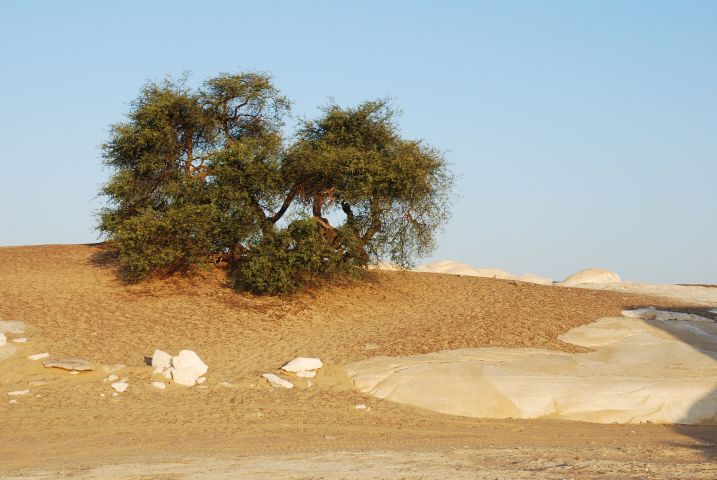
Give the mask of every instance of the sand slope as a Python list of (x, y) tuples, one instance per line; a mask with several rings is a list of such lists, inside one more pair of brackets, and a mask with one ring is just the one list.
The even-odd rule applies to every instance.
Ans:
[[(127, 286), (117, 280), (112, 259), (101, 247), (83, 245), (0, 248), (0, 319), (26, 321), (28, 342), (15, 344), (15, 356), (0, 363), (0, 459), (0, 470), (61, 469), (115, 462), (211, 454), (272, 455), (293, 452), (380, 449), (441, 449), (447, 446), (531, 445), (591, 449), (590, 440), (606, 445), (627, 441), (622, 427), (545, 422), (485, 421), (448, 416), (378, 400), (354, 391), (343, 369), (347, 364), (378, 355), (415, 355), (443, 350), (487, 346), (528, 347), (571, 352), (586, 350), (557, 339), (570, 329), (642, 305), (686, 310), (716, 318), (697, 304), (624, 293), (552, 287), (485, 278), (399, 272), (377, 272), (368, 282), (357, 282), (287, 298), (258, 298), (234, 293), (219, 272), (191, 281), (172, 279)], [(150, 385), (150, 370), (143, 361), (157, 348), (174, 353), (184, 348), (196, 351), (209, 366), (206, 384), (190, 389), (172, 386), (161, 392)], [(125, 363), (130, 388), (114, 399), (101, 371), (79, 374), (50, 370), (26, 359), (27, 355), (43, 352), (81, 357), (99, 365)], [(307, 379), (296, 379), (297, 389), (280, 391), (271, 389), (259, 375), (274, 371), (295, 356), (320, 357), (325, 365), (309, 389)], [(711, 437), (715, 431), (695, 428), (677, 431), (655, 426), (637, 426), (630, 445), (694, 444), (696, 438)], [(30, 388), (31, 394), (9, 405), (5, 392)], [(373, 407), (370, 412), (359, 412), (353, 407), (360, 402)], [(366, 342), (378, 344), (377, 350), (365, 350)], [(43, 385), (29, 385), (29, 381), (46, 381)]]

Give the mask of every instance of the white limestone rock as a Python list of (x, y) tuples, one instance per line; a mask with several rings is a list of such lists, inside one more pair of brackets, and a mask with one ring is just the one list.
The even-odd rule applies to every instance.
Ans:
[(163, 370), (162, 374), (166, 379), (172, 379), (172, 375), (174, 370), (174, 368), (170, 367)]
[(163, 390), (166, 388), (166, 384), (163, 382), (158, 381), (154, 381), (150, 384), (156, 388)]
[(553, 280), (549, 278), (540, 276), (530, 273), (524, 273), (517, 277), (517, 280), (529, 283), (544, 285), (553, 285)]
[(205, 374), (208, 369), (208, 367), (195, 352), (188, 350), (183, 350), (176, 356), (172, 357), (171, 363), (173, 368), (172, 377), (175, 383), (187, 386), (192, 386), (196, 384), (197, 379)]
[(206, 381), (206, 377), (202, 376), (198, 378), (197, 377), (196, 382), (197, 384), (201, 384), (205, 382)]
[(20, 390), (8, 392), (7, 395), (12, 396), (26, 395), (30, 393), (30, 390), (26, 390), (28, 389), (24, 390)]
[(272, 386), (277, 387), (285, 388), (286, 389), (290, 389), (294, 387), (293, 383), (276, 375), (271, 373), (268, 373), (261, 376), (266, 379)]
[(77, 372), (86, 371), (90, 371), (95, 369), (94, 365), (87, 360), (75, 357), (57, 357), (55, 358), (50, 358), (44, 361), (43, 364), (46, 368), (57, 368)]
[(28, 339), (24, 337), (20, 338), (18, 338), (12, 339), (13, 342), (18, 343), (26, 343)]
[(103, 380), (105, 382), (115, 382), (120, 377), (116, 376), (118, 375), (112, 374)]
[(637, 316), (608, 318), (570, 330), (558, 338), (564, 342), (591, 349), (582, 353), (570, 353), (531, 348), (475, 348), (401, 357), (374, 357), (347, 366), (349, 377), (359, 391), (384, 399), (448, 414), (480, 418), (545, 418), (605, 423), (717, 424), (717, 323), (701, 317), (641, 308)]
[(31, 355), (27, 357), (30, 360), (37, 361), (35, 360), (40, 360), (46, 358), (50, 356), (50, 354), (46, 352), (42, 353), (40, 353)]
[(303, 371), (307, 371), (316, 370), (322, 368), (323, 364), (321, 360), (317, 358), (301, 357), (297, 357), (287, 363), (281, 367), (282, 370), (295, 373)]
[(592, 284), (615, 283), (620, 283), (621, 281), (619, 274), (604, 269), (588, 268), (575, 273), (566, 278), (562, 283), (567, 285), (578, 284)]
[(156, 368), (159, 367), (165, 368), (169, 368), (171, 365), (172, 356), (166, 352), (156, 349), (153, 354), (151, 362), (151, 366)]
[(360, 410), (366, 410), (369, 408), (364, 404), (357, 404), (356, 406), (355, 404), (355, 409)]
[(121, 393), (122, 393), (127, 390), (128, 386), (128, 383), (124, 382), (115, 382), (111, 384), (111, 386), (116, 392)]
[(437, 273), (493, 278), (502, 279), (514, 279), (515, 277), (511, 274), (502, 270), (494, 268), (485, 268), (481, 269), (473, 267), (469, 264), (445, 260), (447, 261), (440, 261), (429, 264), (416, 267), (414, 271), (418, 272)]
[(318, 372), (314, 371), (298, 371), (300, 372), (296, 372), (296, 376), (302, 378), (314, 378)]

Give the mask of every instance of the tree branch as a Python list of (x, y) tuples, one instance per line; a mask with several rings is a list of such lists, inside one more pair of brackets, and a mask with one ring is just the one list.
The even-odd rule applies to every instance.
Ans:
[(293, 187), (288, 194), (283, 203), (280, 209), (269, 219), (272, 224), (276, 223), (286, 212), (293, 201), (297, 193), (297, 187)]

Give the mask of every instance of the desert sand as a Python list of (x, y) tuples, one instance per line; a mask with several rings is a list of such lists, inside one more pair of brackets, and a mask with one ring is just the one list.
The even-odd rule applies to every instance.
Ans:
[[(234, 293), (222, 272), (210, 272), (191, 280), (173, 278), (126, 286), (118, 281), (112, 256), (99, 245), (0, 247), (0, 319), (26, 322), (25, 342), (14, 342), (21, 334), (7, 334), (15, 354), (0, 364), (0, 478), (172, 479), (217, 478), (714, 478), (717, 456), (717, 426), (599, 424), (557, 420), (491, 420), (449, 415), (379, 399), (355, 390), (345, 366), (375, 356), (404, 356), (477, 347), (533, 348), (572, 353), (587, 352), (591, 349), (559, 340), (560, 335), (603, 318), (619, 316), (623, 310), (650, 306), (717, 319), (708, 303), (619, 291), (556, 287), (501, 279), (407, 272), (373, 272), (365, 282), (353, 281), (335, 288), (319, 289), (288, 298), (261, 298)], [(152, 368), (145, 363), (157, 348), (171, 353), (190, 348), (209, 366), (204, 383), (190, 388), (169, 383), (163, 391), (152, 386)], [(42, 352), (85, 359), (99, 368), (77, 374), (47, 367), (26, 357)], [(315, 378), (296, 378), (281, 372), (280, 367), (296, 356), (321, 358), (323, 365)], [(116, 375), (127, 378), (128, 389), (115, 397), (102, 367), (125, 365)], [(279, 374), (295, 383), (294, 389), (271, 388), (261, 374)], [(12, 397), (5, 393), (28, 389), (29, 394)]]

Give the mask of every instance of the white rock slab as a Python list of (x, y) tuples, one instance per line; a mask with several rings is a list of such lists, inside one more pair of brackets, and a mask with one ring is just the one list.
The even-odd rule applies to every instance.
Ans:
[(29, 360), (33, 360), (34, 361), (49, 357), (50, 355), (49, 353), (45, 352), (44, 353), (40, 353), (31, 355), (27, 357)]
[(171, 365), (172, 356), (166, 352), (156, 349), (153, 354), (151, 362), (151, 366), (156, 368), (159, 367), (165, 368), (169, 368)]
[(298, 371), (300, 372), (296, 372), (296, 376), (302, 378), (312, 378), (316, 377), (317, 373), (316, 371)]
[(84, 359), (75, 357), (57, 357), (53, 358), (49, 358), (42, 362), (44, 367), (49, 368), (57, 368), (77, 372), (94, 370), (94, 365), (90, 362)]
[(127, 390), (128, 386), (128, 383), (124, 382), (115, 382), (111, 384), (111, 387), (119, 393), (122, 393)]
[(12, 339), (13, 342), (18, 343), (25, 343), (29, 340), (27, 338), (23, 337), (19, 338)]
[(276, 375), (271, 373), (268, 373), (261, 376), (266, 379), (272, 386), (290, 389), (294, 387), (293, 383)]
[(601, 423), (642, 423), (717, 424), (717, 322), (677, 316), (673, 311), (645, 319), (625, 317), (602, 319), (594, 323), (573, 329), (560, 337), (562, 341), (595, 350), (587, 353), (568, 353), (526, 348), (489, 348), (467, 349), (404, 357), (376, 357), (349, 365), (346, 370), (357, 389), (378, 397), (443, 413), (482, 418), (551, 418)]
[(205, 382), (206, 381), (206, 377), (202, 377), (204, 376), (197, 378), (196, 381), (197, 384), (201, 384)]
[(158, 381), (154, 381), (150, 384), (156, 388), (163, 390), (166, 388), (166, 384), (163, 382)]
[(26, 395), (30, 393), (30, 390), (19, 390), (15, 391), (12, 391), (7, 393), (7, 395), (12, 396)]
[(317, 358), (303, 357), (297, 357), (287, 363), (281, 367), (282, 370), (295, 373), (303, 371), (307, 371), (316, 370), (322, 368), (323, 364), (321, 360)]
[(566, 278), (562, 283), (567, 285), (576, 284), (592, 284), (613, 283), (617, 283), (621, 282), (619, 275), (608, 270), (603, 269), (589, 268), (590, 269), (585, 269), (575, 273)]

